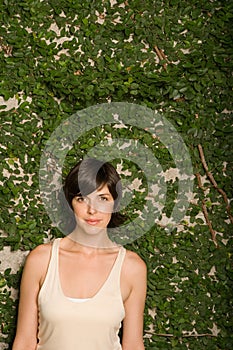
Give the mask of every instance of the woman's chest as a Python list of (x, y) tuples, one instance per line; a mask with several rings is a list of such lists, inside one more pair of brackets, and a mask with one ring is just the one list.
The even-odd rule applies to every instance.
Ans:
[(62, 291), (64, 295), (73, 298), (92, 298), (103, 288), (108, 286), (109, 283), (113, 289), (113, 285), (118, 288), (124, 301), (127, 297), (131, 287), (128, 285), (127, 280), (121, 272), (122, 269), (118, 270), (115, 265), (117, 258), (117, 253), (108, 254), (104, 254), (97, 256), (89, 256), (89, 257), (77, 254), (76, 256), (67, 254), (62, 254), (61, 252), (59, 259), (59, 277)]

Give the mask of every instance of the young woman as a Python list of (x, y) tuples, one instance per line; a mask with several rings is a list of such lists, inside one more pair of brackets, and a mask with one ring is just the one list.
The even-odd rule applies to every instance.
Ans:
[[(86, 159), (76, 165), (67, 176), (64, 186), (64, 192), (75, 219), (75, 226), (71, 233), (63, 238), (55, 239), (51, 244), (43, 244), (34, 249), (28, 256), (25, 265), (21, 283), (17, 331), (12, 350), (144, 350), (143, 339), (143, 317), (146, 293), (146, 265), (138, 255), (111, 241), (108, 235), (108, 228), (113, 228), (118, 226), (122, 218), (117, 210), (121, 196), (120, 178), (114, 167), (108, 163), (104, 163), (94, 159)], [(123, 323), (123, 334), (121, 344), (118, 332)]]

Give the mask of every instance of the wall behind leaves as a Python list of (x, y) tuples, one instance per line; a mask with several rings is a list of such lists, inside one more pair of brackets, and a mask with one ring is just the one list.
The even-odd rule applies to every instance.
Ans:
[[(232, 105), (233, 3), (229, 1), (141, 0), (116, 1), (36, 0), (3, 0), (0, 5), (0, 56), (1, 74), (0, 93), (1, 97), (0, 186), (1, 216), (0, 221), (1, 236), (0, 241), (1, 256), (20, 254), (24, 257), (28, 251), (50, 237), (57, 237), (61, 233), (52, 226), (40, 199), (38, 176), (40, 157), (46, 142), (58, 125), (77, 111), (99, 103), (119, 101), (133, 102), (160, 111), (176, 128), (185, 141), (191, 155), (195, 178), (194, 195), (184, 220), (168, 235), (165, 227), (155, 226), (145, 235), (129, 246), (144, 258), (148, 267), (148, 292), (145, 314), (145, 349), (193, 349), (229, 350), (233, 348), (232, 327), (232, 290), (233, 286), (232, 261), (232, 163), (233, 134), (232, 115)], [(13, 271), (10, 259), (0, 274), (0, 300), (1, 330), (0, 341), (3, 349), (10, 349), (15, 331), (18, 298), (16, 292), (19, 287), (22, 265), (18, 263), (18, 271)], [(166, 169), (173, 168), (172, 160), (163, 148), (142, 131), (134, 129), (135, 138), (150, 147)], [(80, 141), (77, 156), (81, 157), (93, 144), (93, 137), (87, 133)], [(177, 190), (174, 179), (169, 182), (169, 193), (166, 205), (167, 213), (174, 206)], [(132, 174), (138, 174), (133, 164), (129, 163)], [(135, 205), (143, 205), (135, 193)], [(111, 128), (106, 133), (115, 133)]]

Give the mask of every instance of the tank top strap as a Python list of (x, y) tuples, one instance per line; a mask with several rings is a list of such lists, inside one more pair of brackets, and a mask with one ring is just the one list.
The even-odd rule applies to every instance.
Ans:
[(121, 245), (119, 252), (112, 269), (108, 279), (105, 287), (108, 289), (110, 288), (110, 289), (119, 291), (120, 289), (120, 282), (121, 270), (126, 253), (126, 249), (122, 246)]
[(59, 251), (59, 247), (61, 238), (58, 238), (54, 239), (54, 240), (52, 244), (52, 247), (51, 258), (57, 259)]
[(58, 280), (59, 282), (58, 267), (58, 258), (60, 238), (56, 238), (52, 243), (50, 259), (45, 279), (39, 293), (39, 298), (43, 298), (47, 299), (51, 294), (55, 292), (59, 292), (58, 287), (59, 285)]
[(52, 276), (50, 276), (51, 279), (53, 275), (53, 281), (56, 285), (60, 284), (58, 283), (59, 279), (59, 247), (61, 238), (57, 238), (53, 241), (52, 245), (52, 249), (51, 254), (50, 264), (49, 268), (51, 268), (51, 272)]
[(59, 246), (61, 238), (57, 238), (52, 242), (51, 255), (50, 261), (49, 265), (48, 273), (50, 272), (49, 270), (52, 270), (52, 274), (55, 274), (53, 273), (58, 272), (58, 268), (59, 250)]
[(126, 250), (122, 245), (119, 250), (119, 253), (114, 267), (120, 272), (122, 265), (126, 254)]

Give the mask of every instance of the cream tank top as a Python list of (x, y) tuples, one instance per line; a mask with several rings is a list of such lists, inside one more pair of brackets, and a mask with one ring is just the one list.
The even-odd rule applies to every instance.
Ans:
[(80, 303), (66, 297), (63, 293), (60, 282), (58, 266), (59, 258), (59, 246), (60, 238), (54, 240), (52, 247), (52, 253), (47, 273), (45, 279), (38, 296), (39, 318), (38, 337), (39, 341), (36, 350), (122, 350), (118, 334), (125, 312), (120, 289), (120, 276), (122, 264), (125, 256), (126, 251), (124, 247), (120, 247), (118, 255), (107, 279), (98, 292), (91, 298), (87, 299)]

